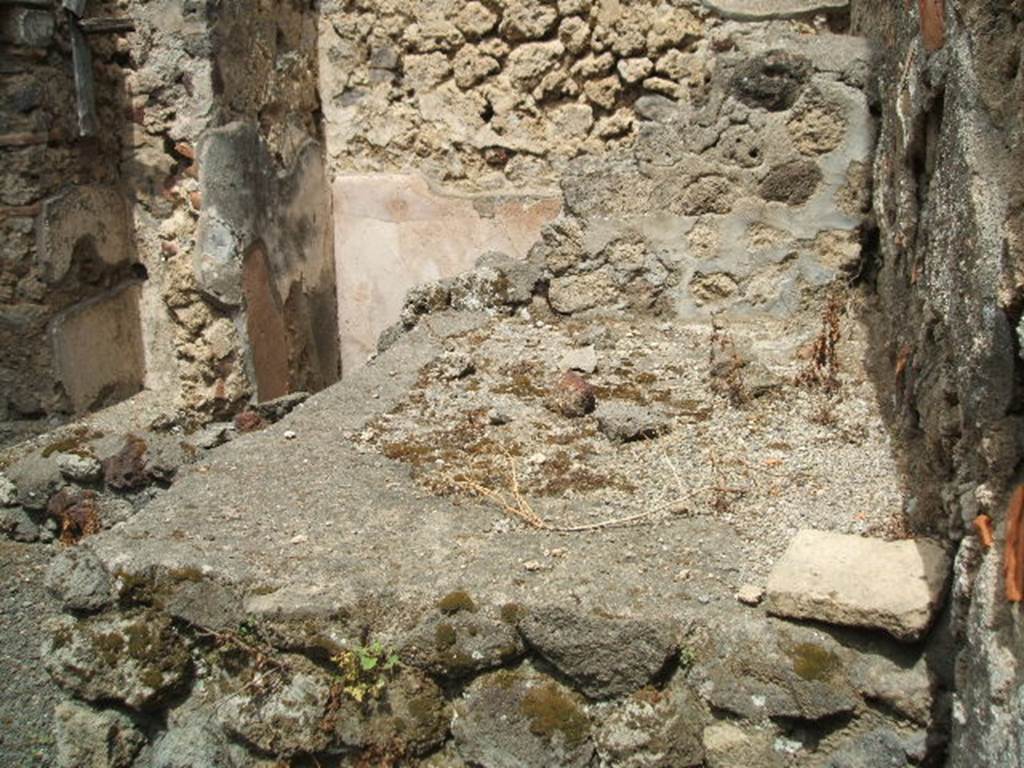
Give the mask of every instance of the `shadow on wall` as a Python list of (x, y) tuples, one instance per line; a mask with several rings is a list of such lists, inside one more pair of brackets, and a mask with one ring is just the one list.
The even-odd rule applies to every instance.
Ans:
[(332, 240), (329, 235), (331, 209), (319, 145), (309, 140), (299, 152), (293, 166), (281, 173), (263, 137), (252, 123), (240, 121), (207, 132), (200, 145), (199, 160), (203, 206), (199, 221), (193, 267), (200, 290), (214, 302), (235, 314), (247, 337), (246, 364), (260, 400), (271, 399), (295, 390), (316, 391), (336, 381), (340, 374)]
[(79, 412), (95, 409), (122, 400), (141, 390), (146, 376), (139, 302), (146, 269), (136, 261), (125, 201), (118, 191), (105, 187), (88, 185), (73, 188), (45, 202), (38, 223), (39, 256), (50, 292), (50, 305), (61, 309), (48, 324), (48, 336), (52, 349), (54, 372), (69, 409)]
[[(940, 653), (928, 653), (930, 667), (952, 675), (948, 766), (1019, 766), (1024, 746), (1020, 724), (1024, 718), (1024, 625), (1019, 605), (1009, 602), (1002, 582), (1008, 493), (1021, 481), (1024, 451), (1024, 366), (1020, 350), (1024, 296), (1024, 239), (1020, 225), (1024, 186), (1020, 172), (1024, 158), (1024, 66), (1022, 56), (1024, 5), (1020, 0), (923, 0), (903, 5), (880, 0), (860, 0), (853, 4), (853, 28), (885, 43), (876, 67), (883, 118), (875, 169), (874, 209), (880, 233), (874, 321), (875, 382), (917, 503), (905, 511), (909, 529), (946, 538), (955, 555), (949, 606), (932, 640), (950, 644)], [(991, 520), (996, 545), (986, 548), (975, 534), (974, 524), (983, 513)]]
[(284, 302), (278, 293), (264, 243), (259, 240), (248, 249), (243, 259), (242, 278), (246, 332), (258, 399), (263, 402), (296, 391), (316, 391), (333, 382), (337, 366), (336, 338), (332, 297), (321, 294), (308, 297), (301, 283), (293, 284)]

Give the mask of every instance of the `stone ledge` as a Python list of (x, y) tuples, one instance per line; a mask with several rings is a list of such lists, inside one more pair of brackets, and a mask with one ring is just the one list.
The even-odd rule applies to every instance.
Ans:
[(740, 21), (753, 21), (801, 18), (817, 14), (841, 12), (849, 10), (849, 0), (703, 0), (706, 7), (723, 18)]
[(801, 530), (768, 578), (768, 611), (774, 615), (884, 630), (901, 640), (916, 641), (924, 635), (942, 604), (950, 571), (948, 552), (936, 544), (925, 540), (887, 541), (814, 530)]

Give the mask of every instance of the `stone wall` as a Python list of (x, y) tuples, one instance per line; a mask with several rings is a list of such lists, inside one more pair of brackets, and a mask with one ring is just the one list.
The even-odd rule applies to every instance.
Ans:
[[(544, 265), (551, 307), (561, 315), (616, 305), (697, 316), (720, 311), (790, 313), (858, 264), (872, 128), (863, 87), (869, 49), (861, 40), (829, 33), (826, 20), (799, 11), (831, 9), (815, 3), (770, 12), (721, 4), (520, 0), (500, 3), (284, 3), (116, 4), (90, 6), (90, 14), (120, 15), (133, 31), (91, 36), (102, 138), (75, 141), (73, 126), (60, 129), (81, 170), (72, 178), (51, 151), (46, 185), (27, 195), (29, 154), (54, 148), (30, 144), (10, 172), (13, 257), (7, 284), (22, 283), (9, 326), (22, 329), (27, 301), (47, 305), (59, 291), (32, 271), (58, 256), (36, 251), (34, 229), (69, 227), (68, 221), (35, 219), (35, 208), (86, 181), (117, 202), (103, 208), (105, 231), (123, 232), (124, 252), (101, 260), (119, 266), (116, 280), (139, 279), (140, 363), (124, 381), (107, 382), (100, 399), (69, 398), (50, 342), (11, 346), (9, 410), (35, 414), (91, 408), (144, 387), (170, 393), (178, 409), (199, 418), (231, 414), (253, 395), (264, 398), (299, 389), (320, 389), (373, 354), (380, 333), (397, 321), (408, 289), (471, 269), (489, 251), (524, 259), (530, 254)], [(33, 49), (56, 73), (46, 109), (68, 121), (73, 97), (64, 29), (49, 11), (39, 10), (45, 40)], [(16, 407), (37, 381), (51, 381), (54, 395)], [(36, 338), (68, 304), (63, 299), (34, 320)], [(98, 291), (81, 289), (72, 299), (94, 301)], [(246, 262), (262, 277), (246, 276)]]
[[(953, 709), (952, 766), (1017, 766), (1022, 752), (1024, 633), (1019, 608), (1006, 602), (1002, 581), (1003, 539), (1007, 500), (1019, 476), (1022, 443), (1020, 329), (1024, 251), (1024, 106), (1024, 70), (1020, 64), (1024, 34), (1024, 4), (1018, 1), (962, 0), (903, 5), (863, 0), (853, 3), (852, 26), (879, 39), (882, 55), (876, 64), (883, 124), (875, 165), (875, 213), (880, 234), (877, 266), (879, 379), (892, 406), (892, 422), (917, 459), (911, 471), (921, 492), (913, 524), (942, 531), (959, 543), (952, 612), (957, 642), (957, 694)], [(997, 546), (983, 551), (971, 525), (978, 514), (990, 514), (997, 528)]]
[(863, 220), (868, 200), (868, 172), (874, 130), (864, 87), (870, 51), (864, 40), (793, 22), (749, 23), (708, 20), (709, 32), (692, 57), (701, 74), (696, 87), (677, 103), (653, 92), (640, 97), (636, 138), (630, 147), (617, 149), (604, 158), (578, 157), (563, 177), (566, 215), (546, 232), (536, 255), (545, 262), (550, 282), (548, 297), (554, 311), (564, 315), (609, 306), (671, 311), (686, 319), (714, 314), (786, 316), (804, 310), (840, 276), (852, 277), (859, 271)]
[(322, 31), (329, 83), (324, 104), (331, 158), (340, 169), (366, 171), (413, 168), (464, 191), (530, 190), (554, 192), (569, 160), (580, 154), (600, 154), (617, 145), (628, 143), (636, 131), (635, 101), (646, 91), (680, 96), (700, 73), (691, 50), (704, 37), (704, 25), (688, 3), (661, 4), (647, 0), (607, 3), (584, 0), (514, 0), (507, 2), (335, 2), (325, 3)]
[[(676, 310), (688, 317), (727, 310), (784, 314), (801, 308), (809, 295), (858, 266), (873, 128), (863, 90), (869, 55), (865, 41), (828, 33), (827, 4), (803, 3), (770, 10), (691, 2), (511, 0), (485, 3), (325, 2), (321, 20), (321, 81), (329, 170), (333, 176), (342, 348), (347, 369), (374, 350), (377, 335), (398, 319), (403, 295), (416, 284), (466, 271), (488, 249), (524, 257), (531, 239), (544, 238), (532, 255), (546, 264), (552, 309), (562, 314), (619, 306)], [(512, 226), (518, 234), (507, 238), (493, 232)]]
[[(5, 106), (0, 115), (0, 418), (25, 419), (51, 413), (95, 406), (138, 390), (142, 383), (135, 349), (136, 363), (78, 388), (78, 363), (55, 353), (63, 342), (64, 314), (87, 302), (94, 305), (139, 277), (127, 206), (117, 187), (119, 142), (115, 131), (105, 131), (93, 139), (79, 140), (74, 107), (74, 89), (67, 48), (67, 29), (62, 16), (44, 8), (6, 5), (0, 10), (0, 43), (3, 47), (3, 62), (0, 66), (0, 98)], [(106, 126), (120, 123), (119, 91), (124, 76), (116, 61), (123, 53), (123, 40), (95, 37), (98, 116)], [(110, 13), (113, 3), (95, 3), (98, 13)], [(77, 313), (77, 325), (96, 313)], [(108, 343), (102, 351), (111, 355), (115, 348)]]
[[(258, 244), (267, 252), (270, 302), (284, 328), (284, 371), (273, 391), (321, 388), (339, 377), (332, 243), (327, 235), (330, 212), (319, 141), (315, 13), (304, 3), (96, 3), (88, 3), (86, 18), (117, 18), (120, 32), (87, 35), (92, 54), (99, 128), (97, 138), (78, 139), (66, 17), (62, 11), (4, 6), (2, 33), (13, 54), (2, 85), (16, 109), (3, 114), (2, 224), (3, 358), (0, 368), (4, 414), (19, 417), (88, 410), (146, 388), (165, 392), (168, 405), (190, 419), (233, 413), (260, 387), (250, 336), (255, 333), (241, 279), (243, 255)], [(124, 281), (139, 281), (138, 300), (128, 374), (82, 387), (61, 339), (65, 309), (113, 291), (112, 307), (122, 306)], [(97, 338), (106, 333), (102, 323), (89, 332)]]
[[(176, 380), (170, 382), (185, 409), (218, 415), (234, 412), (251, 396), (273, 396), (285, 389), (319, 389), (339, 376), (335, 341), (325, 345), (334, 315), (333, 258), (323, 230), (329, 214), (320, 168), (317, 120), (315, 15), (303, 3), (139, 4), (130, 8), (137, 29), (130, 38), (133, 70), (129, 84), (132, 103), (134, 154), (145, 158), (140, 168), (156, 170), (149, 182), (136, 176), (129, 180), (133, 189), (153, 192), (138, 196), (136, 237), (144, 250), (165, 266), (160, 300), (170, 313), (168, 346), (176, 357)], [(276, 388), (263, 393), (250, 335), (256, 333), (242, 279), (244, 255), (257, 245), (265, 250), (272, 284), (265, 288), (278, 323), (286, 327), (284, 363)]]

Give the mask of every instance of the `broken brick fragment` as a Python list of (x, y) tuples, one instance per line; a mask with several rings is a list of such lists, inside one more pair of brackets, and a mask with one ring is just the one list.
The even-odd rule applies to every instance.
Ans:
[(553, 410), (564, 416), (572, 418), (580, 417), (592, 412), (596, 406), (596, 397), (594, 388), (580, 375), (573, 371), (566, 371), (557, 382), (552, 393), (550, 404)]
[(60, 541), (66, 546), (77, 544), (82, 538), (100, 532), (101, 526), (96, 494), (92, 491), (64, 489), (53, 495), (48, 503), (47, 513), (58, 521), (60, 528)]
[(262, 417), (254, 410), (248, 409), (237, 414), (234, 418), (233, 422), (236, 429), (239, 433), (245, 433), (257, 431), (265, 427), (266, 423)]
[(126, 436), (124, 445), (120, 451), (102, 462), (105, 483), (111, 489), (121, 491), (130, 491), (140, 489), (148, 485), (151, 479), (147, 470), (148, 458), (148, 446), (145, 440), (133, 433)]
[(1005, 586), (1007, 600), (1011, 602), (1024, 602), (1024, 484), (1016, 488), (1011, 500), (1007, 517), (1006, 539), (1004, 564)]
[(945, 0), (918, 0), (922, 38), (926, 49), (931, 52), (941, 49), (945, 43)]

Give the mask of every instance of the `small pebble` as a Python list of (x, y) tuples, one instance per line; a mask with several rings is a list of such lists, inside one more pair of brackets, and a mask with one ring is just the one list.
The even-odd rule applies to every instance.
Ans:
[(755, 606), (760, 604), (764, 596), (764, 590), (754, 585), (746, 584), (739, 588), (735, 596), (738, 601), (744, 605)]

